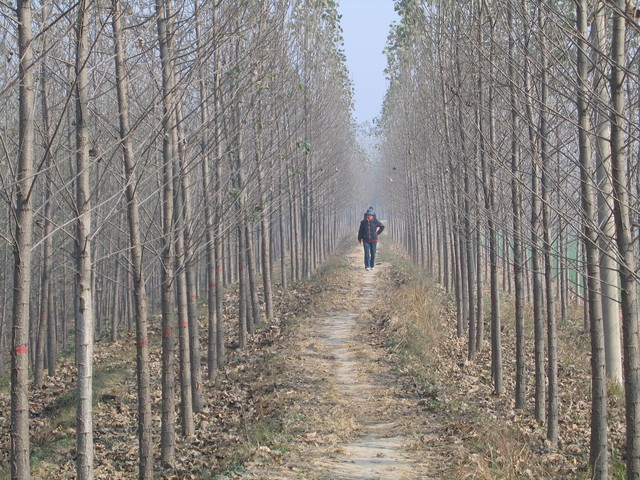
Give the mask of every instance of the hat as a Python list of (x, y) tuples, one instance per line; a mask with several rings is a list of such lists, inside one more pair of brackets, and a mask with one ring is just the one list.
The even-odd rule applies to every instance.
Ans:
[(375, 216), (375, 214), (373, 208), (374, 207), (368, 207), (370, 208), (366, 211), (365, 215), (371, 215)]

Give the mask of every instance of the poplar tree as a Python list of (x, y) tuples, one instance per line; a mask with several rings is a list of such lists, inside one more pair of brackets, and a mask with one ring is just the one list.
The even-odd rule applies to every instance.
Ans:
[(29, 297), (31, 285), (31, 259), (33, 220), (34, 157), (34, 118), (35, 114), (34, 99), (34, 64), (31, 2), (27, 0), (17, 0), (16, 7), (18, 31), (19, 68), (19, 144), (14, 215), (15, 219), (13, 301), (13, 321), (11, 349), (11, 480), (26, 480), (30, 479), (29, 403), (28, 399), (29, 385), (28, 347), (29, 321)]

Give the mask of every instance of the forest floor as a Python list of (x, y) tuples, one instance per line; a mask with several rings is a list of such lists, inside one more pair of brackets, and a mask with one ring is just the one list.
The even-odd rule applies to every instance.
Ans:
[[(248, 479), (300, 480), (403, 479), (590, 479), (587, 466), (589, 435), (589, 384), (588, 339), (575, 320), (560, 326), (561, 384), (560, 445), (552, 449), (545, 441), (545, 428), (532, 418), (532, 404), (524, 412), (513, 409), (513, 325), (504, 320), (505, 395), (493, 395), (490, 371), (490, 349), (485, 346), (474, 363), (466, 360), (466, 339), (455, 336), (455, 317), (450, 298), (439, 286), (419, 280), (400, 250), (383, 242), (379, 248), (381, 262), (373, 272), (363, 270), (361, 246), (345, 246), (329, 259), (313, 277), (277, 294), (276, 320), (262, 323), (242, 351), (232, 340), (228, 343), (227, 362), (215, 379), (203, 382), (204, 408), (195, 416), (196, 435), (192, 438), (177, 437), (175, 465), (161, 468), (157, 453), (155, 478), (217, 480)], [(129, 333), (113, 345), (104, 338), (96, 342), (94, 364), (94, 411), (95, 479), (111, 480), (137, 478), (137, 437), (134, 332)], [(68, 480), (75, 478), (75, 371), (71, 347), (58, 365), (56, 376), (47, 378), (42, 388), (29, 395), (33, 479)], [(610, 438), (613, 446), (611, 479), (624, 478), (620, 460), (623, 441), (622, 395), (615, 388), (610, 391)], [(159, 452), (161, 390), (159, 321), (154, 319), (150, 328), (155, 449)], [(8, 377), (0, 378), (0, 479), (9, 478), (9, 398)], [(230, 291), (226, 303), (227, 339), (234, 339), (236, 301)]]

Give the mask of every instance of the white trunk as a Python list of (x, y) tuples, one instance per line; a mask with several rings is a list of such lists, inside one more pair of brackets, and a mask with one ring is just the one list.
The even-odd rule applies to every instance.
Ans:
[(76, 208), (77, 219), (76, 226), (76, 257), (77, 273), (75, 314), (76, 328), (76, 362), (78, 372), (76, 426), (77, 444), (77, 479), (82, 480), (91, 480), (94, 474), (92, 407), (92, 391), (93, 332), (94, 326), (92, 288), (91, 233), (91, 218), (88, 125), (88, 83), (87, 58), (89, 53), (88, 44), (88, 0), (82, 0), (79, 6), (77, 25), (76, 90)]
[(28, 400), (29, 382), (29, 358), (28, 353), (29, 319), (29, 297), (31, 285), (31, 257), (33, 212), (30, 192), (33, 186), (34, 100), (33, 76), (32, 27), (31, 3), (27, 0), (19, 0), (17, 4), (18, 28), (18, 36), (20, 60), (19, 140), (20, 144), (18, 160), (16, 192), (15, 230), (14, 260), (13, 334), (11, 352), (11, 475), (13, 480), (29, 480), (30, 474), (29, 455), (30, 451), (29, 434), (29, 404)]
[(122, 41), (120, 0), (112, 0), (114, 42), (119, 110), (120, 132), (122, 144), (124, 169), (126, 181), (127, 209), (131, 252), (130, 256), (131, 260), (135, 305), (137, 366), (138, 402), (138, 426), (139, 460), (138, 478), (148, 480), (153, 479), (153, 454), (152, 431), (151, 396), (150, 380), (147, 300), (142, 262), (143, 250), (136, 185), (135, 164), (132, 139), (130, 133), (129, 108), (127, 92), (128, 86)]
[(611, 75), (610, 79), (611, 99), (611, 158), (614, 200), (614, 212), (620, 268), (621, 297), (625, 371), (626, 454), (627, 479), (640, 479), (640, 345), (638, 319), (638, 307), (636, 269), (636, 260), (634, 248), (634, 233), (631, 221), (629, 183), (627, 175), (628, 163), (625, 150), (626, 146), (625, 127), (626, 129), (624, 87), (626, 75), (626, 20), (624, 16), (626, 0), (611, 1), (614, 5), (614, 16), (611, 51)]
[[(604, 324), (606, 366), (608, 379), (620, 385), (623, 383), (622, 370), (622, 361), (618, 275), (615, 248), (615, 225), (612, 206), (613, 190), (611, 179), (611, 164), (610, 125), (609, 118), (601, 113), (607, 110), (609, 102), (606, 79), (602, 73), (607, 70), (607, 61), (602, 55), (595, 53), (594, 63), (600, 67), (593, 69), (593, 89), (600, 104), (594, 111), (596, 134), (597, 159), (596, 176), (598, 184), (598, 220), (601, 234), (599, 244), (602, 253), (600, 257), (600, 272), (602, 303), (602, 312)], [(597, 52), (606, 52), (604, 2), (598, 2), (591, 28), (592, 43)]]
[(177, 137), (173, 112), (173, 78), (168, 26), (168, 9), (164, 0), (156, 0), (157, 27), (162, 67), (163, 119), (163, 191), (163, 219), (162, 280), (161, 294), (162, 298), (162, 391), (161, 436), (161, 461), (164, 468), (173, 468), (175, 464), (175, 450), (176, 446), (175, 421), (174, 327), (175, 323), (173, 293), (174, 271), (173, 230), (173, 201), (172, 164), (176, 154)]
[(579, 146), (581, 171), (581, 203), (583, 212), (584, 247), (586, 253), (588, 274), (587, 278), (589, 293), (588, 297), (590, 325), (591, 351), (591, 401), (592, 406), (591, 419), (590, 462), (593, 480), (606, 480), (608, 475), (607, 432), (607, 388), (605, 371), (604, 338), (599, 272), (600, 254), (597, 243), (598, 237), (597, 231), (593, 227), (597, 213), (593, 166), (590, 137), (591, 129), (590, 107), (587, 100), (588, 96), (587, 80), (589, 67), (586, 36), (587, 22), (587, 0), (580, 0), (577, 7), (578, 52), (577, 59), (578, 80), (577, 101), (579, 124)]

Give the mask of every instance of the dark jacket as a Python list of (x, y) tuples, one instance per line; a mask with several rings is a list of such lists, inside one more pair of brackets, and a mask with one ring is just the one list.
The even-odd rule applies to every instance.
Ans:
[(373, 220), (368, 220), (366, 213), (364, 218), (361, 222), (358, 235), (358, 241), (363, 241), (368, 243), (372, 242), (376, 242), (380, 233), (385, 229), (384, 225), (374, 216)]

